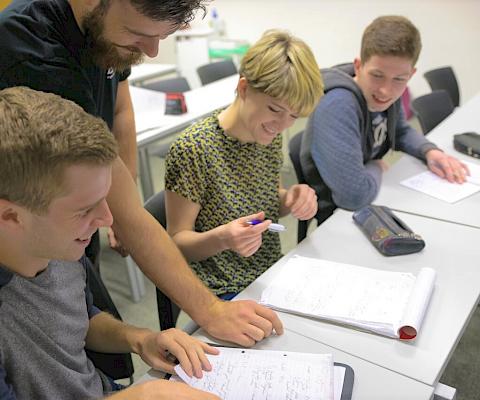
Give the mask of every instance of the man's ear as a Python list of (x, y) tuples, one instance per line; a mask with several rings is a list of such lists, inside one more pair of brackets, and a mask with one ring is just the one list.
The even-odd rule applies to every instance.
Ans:
[(4, 199), (0, 199), (0, 227), (4, 227), (8, 229), (17, 229), (23, 225), (23, 215), (24, 209), (13, 203), (9, 201)]
[(355, 74), (356, 77), (359, 73), (359, 69), (360, 70), (362, 64), (360, 58), (356, 57), (358, 58), (355, 58), (353, 63)]
[(245, 100), (247, 88), (248, 88), (248, 83), (245, 77), (240, 77), (240, 78), (237, 85), (237, 93), (239, 97), (243, 100)]

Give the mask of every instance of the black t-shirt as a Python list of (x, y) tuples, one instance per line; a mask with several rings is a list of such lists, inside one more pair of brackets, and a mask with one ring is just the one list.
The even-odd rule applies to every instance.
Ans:
[(0, 89), (15, 86), (27, 86), (34, 89), (57, 94), (78, 104), (87, 112), (104, 119), (112, 129), (118, 83), (128, 77), (130, 71), (121, 74), (99, 68), (92, 63), (84, 36), (77, 24), (70, 6), (67, 0), (14, 0), (0, 15)]

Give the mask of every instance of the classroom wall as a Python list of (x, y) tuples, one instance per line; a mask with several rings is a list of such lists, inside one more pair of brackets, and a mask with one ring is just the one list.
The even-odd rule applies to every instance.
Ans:
[[(312, 48), (320, 66), (325, 67), (351, 60), (358, 55), (362, 31), (376, 16), (388, 14), (399, 14), (410, 18), (421, 31), (423, 43), (423, 50), (417, 65), (418, 71), (409, 84), (414, 97), (430, 91), (422, 75), (424, 71), (444, 65), (452, 65), (460, 83), (462, 103), (480, 91), (480, 83), (478, 71), (480, 67), (480, 0), (307, 0), (214, 0), (209, 7), (215, 7), (220, 17), (224, 19), (228, 37), (248, 40), (253, 43), (266, 29), (278, 27), (287, 29), (307, 42)], [(164, 62), (175, 62), (173, 39), (159, 47), (163, 54), (158, 58)], [(196, 20), (194, 25), (208, 24), (209, 15), (202, 21)]]

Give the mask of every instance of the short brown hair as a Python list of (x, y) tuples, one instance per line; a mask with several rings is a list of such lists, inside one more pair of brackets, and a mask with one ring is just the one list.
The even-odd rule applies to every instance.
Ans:
[(87, 113), (79, 106), (54, 94), (40, 92), (24, 87), (7, 88), (0, 91), (0, 197), (20, 205), (38, 214), (45, 213), (53, 199), (65, 192), (64, 172), (67, 167), (76, 164), (110, 165), (117, 156), (117, 144), (104, 121)]
[(251, 87), (274, 98), (284, 101), (301, 116), (306, 116), (311, 113), (323, 94), (323, 82), (319, 67), (311, 50), (307, 44), (300, 39), (283, 30), (269, 30), (248, 50), (242, 60), (239, 72), (241, 76), (245, 77)]
[(365, 30), (362, 37), (361, 48), (361, 59), (362, 63), (367, 62), (373, 55), (384, 56), (394, 56), (403, 57), (412, 60), (412, 65), (416, 64), (422, 47), (420, 33), (410, 20), (402, 16), (382, 16), (375, 19)]

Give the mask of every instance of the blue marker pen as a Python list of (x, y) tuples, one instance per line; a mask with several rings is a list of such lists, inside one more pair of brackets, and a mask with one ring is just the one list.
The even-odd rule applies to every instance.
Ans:
[[(279, 232), (286, 231), (286, 227), (285, 226), (280, 224), (273, 223), (269, 225), (268, 230), (274, 232)], [(247, 224), (251, 225), (255, 225), (259, 224), (263, 222), (262, 220), (250, 220), (252, 221), (247, 221)]]

